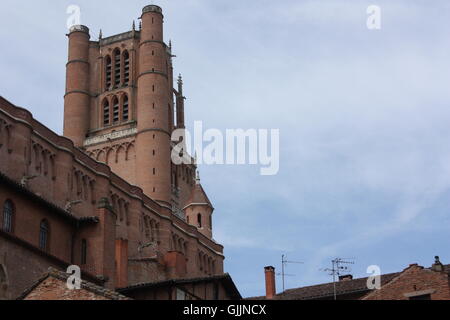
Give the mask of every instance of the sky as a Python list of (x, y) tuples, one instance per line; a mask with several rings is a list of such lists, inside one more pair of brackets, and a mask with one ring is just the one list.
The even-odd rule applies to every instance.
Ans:
[[(365, 278), (368, 265), (379, 265), (382, 273), (397, 272), (414, 263), (429, 267), (437, 254), (443, 263), (450, 263), (448, 236), (450, 229), (450, 1), (401, 0), (248, 0), (244, 1), (204, 0), (161, 0), (153, 2), (163, 8), (165, 16), (165, 41), (172, 40), (176, 73), (182, 73), (185, 85), (187, 126), (191, 129), (194, 121), (201, 120), (205, 129), (280, 129), (280, 170), (276, 176), (261, 176), (257, 165), (204, 165), (200, 167), (202, 183), (216, 209), (214, 213), (214, 238), (225, 246), (225, 270), (230, 273), (242, 295), (246, 297), (264, 294), (264, 266), (272, 265), (281, 272), (281, 254), (304, 264), (287, 264), (286, 289), (332, 281), (332, 277), (323, 269), (331, 267), (331, 260), (338, 257), (355, 261), (348, 273)], [(66, 10), (71, 3), (81, 7), (81, 23), (90, 27), (92, 40), (97, 40), (100, 27), (105, 37), (129, 30), (148, 1), (86, 0), (2, 0), (0, 39), (0, 94), (15, 104), (29, 109), (37, 119), (58, 133), (62, 134), (65, 67), (67, 61)], [(366, 25), (368, 5), (378, 5), (381, 9), (381, 30), (369, 30)], [(277, 290), (282, 291), (281, 277), (277, 277)]]

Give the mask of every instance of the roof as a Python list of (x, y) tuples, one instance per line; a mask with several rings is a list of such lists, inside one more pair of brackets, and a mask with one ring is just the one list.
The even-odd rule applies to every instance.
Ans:
[[(105, 298), (109, 300), (133, 300), (119, 293), (105, 288), (84, 280), (81, 280), (81, 288), (97, 295)], [(54, 278), (66, 282), (71, 275), (61, 271), (55, 269), (50, 267), (46, 273), (37, 281), (30, 287), (23, 292), (16, 300), (23, 300), (31, 293), (42, 283), (49, 278)]]
[(202, 186), (198, 181), (194, 186), (191, 192), (190, 196), (185, 205), (185, 208), (190, 206), (193, 205), (205, 205), (209, 206), (213, 209), (214, 209), (207, 195)]
[(125, 294), (135, 291), (140, 290), (152, 289), (156, 288), (189, 284), (193, 284), (197, 283), (206, 282), (221, 281), (230, 296), (231, 299), (236, 300), (241, 300), (242, 297), (229, 274), (225, 273), (226, 274), (204, 277), (190, 278), (178, 279), (174, 279), (155, 282), (145, 283), (141, 283), (130, 286), (125, 288), (117, 289), (118, 292)]
[[(274, 299), (279, 300), (310, 300), (332, 298), (334, 295), (334, 282), (328, 283), (286, 290), (284, 293), (277, 294)], [(336, 292), (338, 296), (354, 294), (359, 294), (364, 295), (371, 291), (367, 287), (367, 283), (368, 277), (355, 279), (339, 281), (335, 283), (336, 285)], [(381, 275), (381, 285), (383, 286), (402, 274), (402, 272), (398, 272)], [(264, 296), (260, 296), (258, 297), (254, 297), (246, 298), (249, 300), (263, 300), (267, 298)], [(443, 265), (445, 272), (450, 272), (450, 265)]]
[[(277, 294), (274, 299), (283, 300), (309, 300), (330, 298), (334, 296), (334, 282), (328, 283), (286, 290), (285, 293)], [(364, 294), (370, 290), (367, 287), (367, 281), (368, 277), (361, 278), (336, 282), (336, 292), (338, 296), (359, 293)], [(401, 273), (391, 273), (381, 276), (381, 284), (383, 285), (389, 282)], [(262, 300), (266, 299), (264, 295), (259, 297), (253, 297), (247, 299), (249, 300)]]

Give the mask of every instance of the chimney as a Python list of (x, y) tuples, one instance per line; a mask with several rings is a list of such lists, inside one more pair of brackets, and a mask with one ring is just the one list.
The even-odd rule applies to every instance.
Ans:
[(275, 268), (272, 266), (268, 266), (264, 268), (265, 272), (265, 276), (266, 294), (266, 299), (272, 299), (275, 297), (276, 293), (275, 273)]
[(444, 268), (441, 262), (440, 263), (440, 259), (439, 256), (435, 256), (435, 261), (431, 268), (434, 271), (441, 272), (445, 269)]
[(339, 276), (339, 281), (348, 281), (353, 280), (353, 276), (351, 275), (341, 275), (343, 276)]

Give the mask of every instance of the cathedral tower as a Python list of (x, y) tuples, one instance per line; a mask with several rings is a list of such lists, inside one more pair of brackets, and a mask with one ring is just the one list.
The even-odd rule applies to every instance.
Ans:
[(186, 214), (183, 210), (189, 203), (195, 184), (196, 165), (174, 165), (171, 160), (171, 135), (174, 129), (185, 129), (185, 100), (181, 75), (174, 81), (172, 60), (173, 56), (171, 42), (167, 45), (164, 41), (163, 27), (164, 19), (162, 9), (154, 4), (143, 7), (138, 28), (133, 21), (131, 31), (103, 38), (101, 30), (98, 41), (90, 40), (89, 28), (82, 26), (73, 26), (69, 33), (69, 57), (67, 65), (67, 78), (64, 115), (64, 135), (96, 160), (108, 164), (114, 172), (132, 184), (141, 187), (146, 195), (168, 208), (181, 219), (186, 219)]
[(171, 172), (170, 145), (172, 109), (171, 104), (173, 95), (169, 83), (169, 65), (167, 48), (163, 40), (163, 15), (160, 6), (150, 5), (144, 8), (142, 14), (142, 27), (139, 46), (139, 73), (137, 79), (137, 114), (138, 118), (136, 144), (136, 166), (142, 170), (142, 174), (137, 175), (137, 184), (143, 188), (144, 192), (163, 203), (170, 204), (171, 196)]
[(68, 36), (69, 40), (69, 45), (68, 62), (66, 66), (66, 91), (64, 99), (64, 135), (74, 141), (75, 145), (79, 146), (83, 144), (87, 132), (89, 128), (89, 107), (90, 103), (89, 82), (89, 71), (90, 67), (89, 60), (89, 41), (90, 37), (88, 28), (84, 26), (75, 26), (70, 29)]

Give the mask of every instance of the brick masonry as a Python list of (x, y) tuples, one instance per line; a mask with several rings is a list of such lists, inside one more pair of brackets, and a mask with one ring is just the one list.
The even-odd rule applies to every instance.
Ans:
[[(67, 67), (64, 124), (64, 137), (59, 136), (39, 122), (25, 109), (16, 106), (0, 97), (0, 173), (4, 178), (0, 179), (0, 229), (4, 228), (4, 207), (7, 199), (14, 204), (13, 231), (0, 233), (0, 283), (7, 298), (14, 298), (50, 266), (61, 269), (71, 264), (81, 265), (84, 272), (104, 283), (110, 289), (134, 284), (187, 276), (193, 277), (223, 274), (223, 247), (212, 239), (211, 226), (206, 232), (173, 213), (186, 207), (199, 189), (195, 187), (195, 165), (174, 166), (170, 160), (171, 143), (168, 134), (178, 127), (184, 127), (184, 112), (174, 120), (174, 95), (179, 104), (177, 114), (184, 110), (184, 99), (173, 87), (173, 71), (170, 47), (163, 42), (162, 12), (158, 6), (149, 6), (143, 9), (142, 30), (136, 30), (98, 41), (91, 41), (88, 28), (81, 26), (73, 28), (69, 35), (69, 57)], [(112, 58), (116, 49), (121, 52), (117, 69), (120, 74), (117, 86), (106, 86), (107, 59)], [(112, 104), (116, 96), (119, 102), (119, 120), (115, 124), (113, 105), (110, 110), (110, 125), (105, 125), (102, 103), (107, 100)], [(39, 248), (40, 225), (45, 219), (49, 225), (47, 249)], [(128, 120), (125, 120), (125, 94), (128, 98)], [(212, 206), (201, 214), (212, 215)], [(126, 52), (129, 56), (128, 71), (125, 67)], [(83, 240), (87, 249), (82, 253)], [(110, 81), (115, 81), (114, 70)], [(127, 134), (116, 134), (124, 129)], [(115, 139), (102, 139), (106, 135)], [(125, 83), (127, 71), (130, 78)], [(206, 215), (204, 221), (212, 221)], [(83, 254), (87, 260), (82, 264)]]

